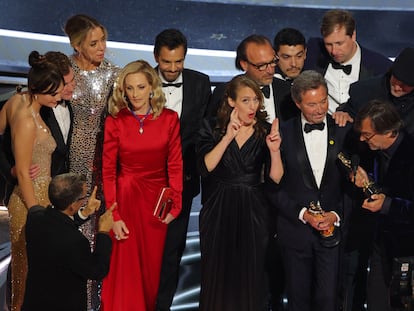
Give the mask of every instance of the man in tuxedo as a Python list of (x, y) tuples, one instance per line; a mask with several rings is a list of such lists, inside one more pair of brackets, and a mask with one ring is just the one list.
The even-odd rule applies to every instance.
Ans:
[[(293, 103), (290, 97), (290, 83), (279, 79), (274, 78), (275, 68), (278, 62), (278, 58), (268, 38), (262, 35), (250, 35), (241, 42), (237, 48), (237, 54), (235, 62), (236, 68), (245, 72), (245, 74), (259, 84), (263, 92), (265, 98), (264, 102), (265, 108), (268, 114), (268, 121), (272, 122), (277, 116), (282, 122), (299, 113), (296, 107)], [(216, 116), (217, 112), (223, 101), (226, 83), (217, 86), (214, 90), (206, 112), (206, 116)]]
[(302, 71), (306, 58), (307, 51), (305, 38), (299, 30), (292, 28), (284, 28), (275, 35), (273, 42), (273, 47), (278, 58), (278, 62), (275, 77), (284, 80), (292, 82)]
[[(22, 310), (63, 310), (87, 310), (87, 279), (101, 280), (108, 274), (112, 242), (108, 234), (113, 224), (112, 212), (115, 204), (100, 217), (94, 251), (91, 250), (88, 240), (79, 230), (74, 218), (86, 199), (86, 178), (82, 175), (70, 173), (54, 176), (49, 186), (49, 197), (52, 205), (47, 207), (35, 206), (29, 209), (25, 230), (26, 234), (28, 265), (28, 271), (25, 295)], [(96, 187), (88, 202), (88, 210), (97, 211), (101, 201), (96, 199)]]
[(392, 63), (388, 58), (378, 53), (360, 46), (356, 40), (356, 23), (350, 12), (344, 10), (334, 9), (324, 14), (320, 28), (321, 34), (323, 38), (312, 38), (308, 40), (307, 59), (305, 69), (312, 69), (318, 71), (324, 76), (328, 83), (329, 105), (329, 113), (333, 114), (339, 106), (347, 101), (349, 97), (348, 93), (350, 84), (356, 81), (364, 79), (384, 73), (388, 70)]
[(184, 68), (184, 63), (187, 50), (187, 39), (178, 29), (166, 29), (157, 35), (154, 46), (154, 58), (158, 65), (156, 69), (163, 83), (163, 88), (166, 98), (166, 107), (175, 110), (180, 118), (180, 129), (184, 168), (183, 177), (184, 175), (182, 206), (181, 212), (177, 219), (169, 224), (165, 244), (157, 302), (157, 310), (162, 311), (169, 310), (178, 284), (180, 261), (185, 248), (187, 232), (192, 202), (193, 198), (200, 193), (200, 179), (196, 168), (195, 141), (205, 110), (211, 94), (211, 87), (209, 77), (200, 72)]
[[(277, 239), (280, 245), (285, 270), (288, 310), (295, 311), (325, 310), (329, 311), (336, 310), (336, 291), (337, 287), (340, 233), (345, 206), (344, 197), (344, 185), (346, 181), (343, 177), (336, 156), (342, 149), (350, 124), (344, 127), (337, 126), (331, 116), (327, 114), (328, 108), (327, 84), (322, 75), (314, 71), (304, 71), (293, 82), (291, 91), (293, 100), (301, 111), (301, 115), (291, 119), (281, 125), (282, 144), (281, 148), (284, 170), (284, 174), (279, 184), (268, 187), (269, 200), (277, 212)], [(318, 203), (325, 212), (321, 215), (317, 216), (308, 211), (311, 202)], [(327, 240), (322, 237), (321, 232), (335, 228), (334, 235)]]
[[(374, 155), (371, 166), (373, 170), (358, 168), (355, 184), (359, 187), (363, 187), (368, 178), (367, 170), (381, 190), (379, 194), (373, 194), (370, 198), (363, 201), (362, 208), (373, 214), (371, 221), (376, 222), (374, 243), (371, 252), (367, 291), (367, 298), (368, 310), (383, 311), (389, 311), (393, 310), (390, 305), (390, 286), (392, 278), (392, 259), (398, 257), (414, 256), (414, 161), (414, 140), (403, 128), (403, 123), (399, 113), (394, 105), (382, 100), (372, 100), (358, 112), (355, 122), (355, 127), (360, 133), (360, 140), (365, 142)], [(400, 287), (399, 278), (396, 278), (397, 288)], [(401, 304), (392, 306), (402, 310)]]
[[(68, 57), (64, 53), (51, 51), (45, 54), (46, 59), (55, 64), (58, 68), (63, 76), (65, 85), (62, 94), (62, 103), (53, 108), (43, 106), (40, 111), (41, 116), (50, 130), (55, 140), (57, 145), (52, 155), (51, 173), (52, 177), (58, 174), (69, 172), (69, 151), (70, 139), (72, 131), (72, 123), (73, 115), (70, 103), (75, 85), (74, 74)], [(16, 182), (17, 183), (14, 166), (14, 159), (11, 148), (11, 144), (10, 129), (8, 128), (3, 136), (0, 152), (0, 172), (8, 183), (9, 196)], [(39, 173), (39, 165), (33, 164), (30, 169), (30, 173), (33, 178)]]

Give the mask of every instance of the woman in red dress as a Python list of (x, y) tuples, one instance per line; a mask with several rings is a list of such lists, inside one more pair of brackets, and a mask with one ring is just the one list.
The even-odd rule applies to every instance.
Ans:
[[(102, 291), (102, 305), (104, 311), (150, 311), (155, 309), (165, 238), (168, 224), (177, 217), (181, 209), (182, 175), (182, 157), (179, 122), (177, 113), (164, 107), (165, 99), (157, 72), (145, 61), (139, 60), (128, 64), (121, 72), (114, 87), (114, 92), (109, 101), (109, 115), (105, 122), (103, 156), (103, 188), (107, 208), (117, 201), (117, 207), (113, 213), (114, 217), (113, 236), (114, 240), (109, 274), (103, 282)], [(160, 188), (168, 186), (173, 190), (173, 207), (164, 219), (159, 219), (152, 215)]]

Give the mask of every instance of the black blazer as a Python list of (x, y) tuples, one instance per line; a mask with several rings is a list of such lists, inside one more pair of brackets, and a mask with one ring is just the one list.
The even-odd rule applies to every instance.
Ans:
[(410, 135), (414, 136), (414, 91), (401, 97), (393, 97), (390, 90), (390, 80), (391, 76), (390, 72), (385, 74), (351, 84), (349, 92), (350, 98), (339, 110), (347, 111), (353, 118), (369, 101), (374, 99), (385, 100), (393, 104), (399, 113), (404, 122), (405, 129)]
[(182, 109), (180, 119), (180, 129), (182, 148), (184, 172), (183, 172), (185, 192), (194, 197), (200, 192), (200, 181), (196, 163), (195, 146), (197, 135), (208, 103), (211, 95), (211, 84), (208, 76), (200, 72), (188, 69), (184, 69), (182, 74), (183, 82), (183, 94)]
[[(281, 121), (285, 121), (291, 118), (300, 114), (299, 110), (294, 103), (290, 95), (290, 91), (291, 85), (289, 81), (284, 81), (280, 79), (273, 78), (272, 86), (273, 92), (275, 109), (276, 115)], [(214, 90), (206, 111), (206, 117), (215, 117), (219, 108), (223, 102), (225, 90), (227, 83), (225, 83), (217, 86)], [(269, 120), (267, 121), (271, 122), (274, 120)]]
[(303, 207), (308, 207), (311, 201), (319, 201), (324, 211), (335, 211), (343, 221), (344, 209), (344, 199), (343, 184), (347, 181), (344, 177), (341, 165), (337, 159), (337, 155), (341, 150), (351, 125), (349, 124), (345, 127), (336, 126), (333, 119), (327, 114), (328, 143), (327, 158), (320, 187), (318, 189), (306, 152), (300, 117), (293, 118), (281, 126), (282, 143), (281, 148), (284, 167), (284, 176), (277, 187), (267, 187), (267, 192), (271, 203), (276, 209), (278, 215), (277, 222), (278, 237), (283, 245), (300, 249), (307, 249), (311, 247), (311, 242), (315, 241), (318, 235), (311, 226), (302, 223), (299, 219), (299, 213)]
[[(365, 79), (377, 75), (383, 74), (392, 66), (392, 61), (386, 57), (374, 51), (367, 49), (360, 45), (359, 44), (361, 51), (361, 63), (360, 67), (359, 80)], [(310, 38), (307, 43), (307, 56), (304, 68), (304, 70), (315, 70), (319, 72), (323, 75), (325, 75), (328, 66), (332, 59), (326, 49), (322, 38)]]
[(51, 207), (45, 208), (36, 206), (29, 209), (26, 226), (26, 240), (27, 246), (28, 268), (25, 296), (22, 311), (27, 310), (60, 310), (64, 311), (87, 310), (87, 279), (102, 280), (109, 271), (109, 266), (112, 242), (109, 235), (101, 233), (96, 234), (95, 249), (92, 253), (87, 238), (78, 230), (78, 226), (66, 215)]
[(383, 211), (378, 212), (379, 222), (377, 238), (385, 247), (389, 261), (393, 257), (410, 256), (414, 256), (414, 161), (414, 139), (405, 132), (403, 139), (390, 160), (385, 176), (379, 182), (383, 192), (390, 201), (388, 214)]
[(70, 102), (66, 101), (66, 104), (69, 110), (70, 116), (70, 126), (69, 130), (67, 143), (65, 144), (63, 136), (58, 123), (53, 112), (53, 109), (45, 107), (42, 107), (41, 111), (40, 111), (42, 119), (43, 119), (49, 128), (55, 140), (57, 145), (55, 150), (52, 155), (51, 174), (53, 176), (60, 174), (69, 172), (69, 147), (70, 145), (73, 127), (73, 111)]

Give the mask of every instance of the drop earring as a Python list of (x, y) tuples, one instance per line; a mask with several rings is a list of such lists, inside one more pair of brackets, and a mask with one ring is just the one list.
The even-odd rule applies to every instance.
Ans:
[(153, 98), (154, 94), (153, 92), (150, 92), (149, 97), (151, 100)]

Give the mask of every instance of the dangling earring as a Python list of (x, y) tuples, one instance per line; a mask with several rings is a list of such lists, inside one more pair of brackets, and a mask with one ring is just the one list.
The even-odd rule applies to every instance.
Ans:
[(150, 92), (149, 97), (151, 100), (153, 98), (154, 94), (153, 92)]

